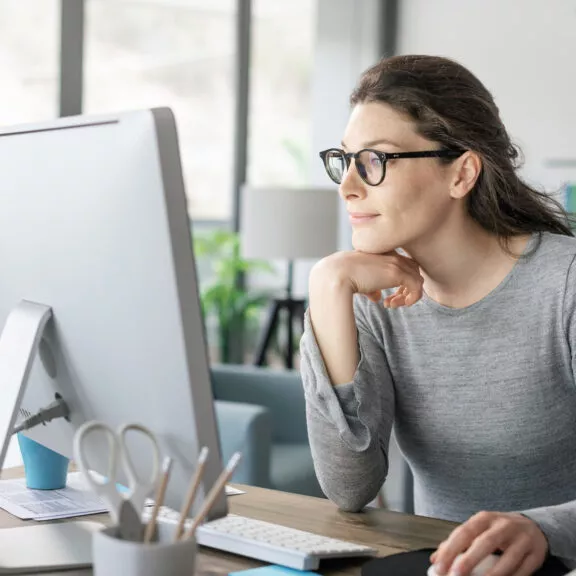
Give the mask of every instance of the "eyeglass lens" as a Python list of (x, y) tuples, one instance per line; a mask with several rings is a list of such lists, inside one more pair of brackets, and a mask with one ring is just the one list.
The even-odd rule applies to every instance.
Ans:
[[(371, 185), (377, 185), (382, 181), (385, 168), (385, 164), (379, 156), (372, 151), (368, 150), (364, 150), (356, 160), (356, 167), (362, 179), (367, 183)], [(341, 183), (346, 173), (348, 166), (344, 153), (335, 150), (329, 152), (326, 156), (325, 163), (326, 169), (331, 179), (337, 183)]]

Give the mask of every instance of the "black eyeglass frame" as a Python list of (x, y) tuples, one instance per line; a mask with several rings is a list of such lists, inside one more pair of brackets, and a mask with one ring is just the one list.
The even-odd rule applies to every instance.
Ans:
[[(327, 157), (330, 152), (337, 152), (343, 157), (346, 163), (346, 170), (350, 170), (351, 160), (354, 158), (358, 173), (362, 180), (369, 186), (379, 186), (383, 181), (386, 174), (386, 164), (388, 160), (392, 160), (406, 158), (424, 158), (428, 157), (451, 158), (455, 159), (461, 156), (466, 150), (443, 149), (426, 151), (387, 153), (369, 148), (366, 148), (354, 153), (347, 153), (343, 150), (338, 148), (330, 148), (319, 153), (324, 165), (326, 171), (331, 180), (337, 184), (341, 184), (342, 180), (338, 181), (332, 176), (327, 164)], [(359, 160), (360, 155), (365, 152), (372, 152), (379, 158), (382, 163), (382, 175), (380, 179), (377, 183), (372, 183), (367, 181), (367, 172), (363, 164)]]

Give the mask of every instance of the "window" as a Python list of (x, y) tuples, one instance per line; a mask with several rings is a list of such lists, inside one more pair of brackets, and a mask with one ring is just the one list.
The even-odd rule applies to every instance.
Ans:
[(289, 2), (278, 0), (253, 0), (252, 45), (250, 80), (250, 106), (249, 129), (248, 180), (252, 185), (302, 185), (308, 183), (310, 159), (311, 123), (311, 82), (316, 22), (316, 0), (293, 0)]
[[(317, 0), (293, 0), (289, 2), (278, 0), (252, 0), (252, 47), (251, 56), (248, 161), (247, 180), (253, 186), (279, 185), (296, 187), (309, 184), (311, 161), (317, 161), (311, 150), (312, 122), (312, 76), (316, 37)], [(272, 290), (282, 293), (286, 282), (285, 261), (275, 261), (276, 274), (250, 274), (249, 286), (255, 291)], [(283, 367), (283, 349), (287, 345), (286, 318), (282, 318), (280, 328), (275, 336), (268, 359), (272, 366)], [(246, 338), (246, 357), (252, 362), (258, 334)], [(295, 331), (294, 349), (298, 350), (299, 333)], [(266, 309), (261, 311), (261, 325), (265, 320)]]
[(97, 113), (158, 106), (170, 106), (176, 116), (190, 218), (202, 220), (227, 220), (231, 218), (233, 194), (232, 184), (234, 128), (234, 67), (236, 0), (86, 0), (84, 113)]
[(51, 119), (58, 115), (59, 67), (59, 34), (60, 0), (0, 0), (0, 68), (2, 72), (2, 82), (0, 92), (0, 125), (7, 125)]

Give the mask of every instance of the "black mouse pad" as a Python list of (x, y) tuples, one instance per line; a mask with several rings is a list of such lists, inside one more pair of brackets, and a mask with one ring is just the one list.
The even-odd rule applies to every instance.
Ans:
[[(373, 559), (364, 564), (361, 569), (362, 576), (425, 576), (430, 565), (429, 557), (436, 550), (431, 548), (393, 554), (386, 557)], [(555, 557), (549, 556), (541, 568), (535, 572), (535, 576), (564, 576), (569, 570), (564, 564)]]

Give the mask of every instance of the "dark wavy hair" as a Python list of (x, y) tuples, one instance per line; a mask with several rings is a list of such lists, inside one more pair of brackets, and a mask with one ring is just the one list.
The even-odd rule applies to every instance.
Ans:
[[(461, 65), (447, 58), (424, 55), (403, 55), (383, 59), (363, 73), (350, 98), (352, 106), (361, 103), (382, 102), (407, 115), (414, 121), (417, 132), (424, 137), (447, 148), (475, 151), (481, 159), (482, 169), (474, 187), (467, 196), (468, 215), (484, 229), (497, 235), (505, 247), (512, 236), (543, 231), (572, 236), (571, 219), (560, 204), (544, 192), (536, 190), (521, 179), (517, 172), (519, 165), (519, 149), (512, 142), (500, 118), (498, 109), (490, 92), (471, 72)], [(438, 159), (445, 162), (454, 161), (449, 159)]]

